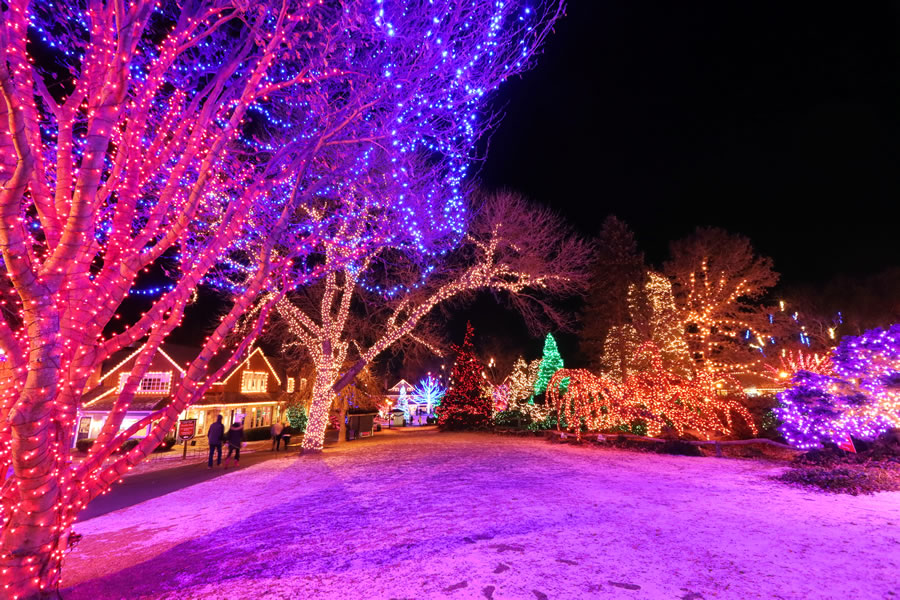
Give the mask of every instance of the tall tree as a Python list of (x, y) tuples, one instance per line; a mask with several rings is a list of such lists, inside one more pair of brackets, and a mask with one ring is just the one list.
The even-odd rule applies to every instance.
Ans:
[(485, 394), (486, 383), (482, 374), (484, 368), (475, 351), (473, 339), (474, 333), (471, 323), (467, 323), (465, 338), (461, 346), (454, 346), (457, 356), (451, 371), (448, 389), (438, 410), (438, 425), (443, 429), (476, 429), (490, 426), (492, 415), (492, 402), (490, 394)]
[[(464, 180), (481, 135), (495, 122), (484, 106), (492, 91), (508, 78), (522, 72), (561, 12), (562, 3), (476, 3), (457, 0), (412, 0), (404, 3), (213, 0), (75, 0), (57, 3), (6, 0), (0, 9), (0, 158), (0, 247), (5, 310), (0, 320), (0, 475), (3, 512), (0, 557), (4, 580), (0, 595), (23, 599), (54, 595), (73, 520), (81, 509), (154, 449), (188, 407), (252, 345), (272, 307), (286, 292), (361, 259), (386, 242), (438, 257), (465, 235)], [(226, 297), (227, 308), (165, 408), (120, 432), (128, 406), (162, 341), (177, 326), (200, 282), (215, 285)], [(77, 464), (70, 457), (75, 415), (90, 374), (112, 353), (144, 337), (148, 341), (88, 457)], [(172, 284), (135, 323), (110, 338), (103, 334), (140, 274), (153, 266), (171, 275)], [(240, 317), (255, 305), (254, 320), (234, 347), (222, 344)], [(151, 433), (127, 454), (114, 453), (135, 432), (151, 424)], [(322, 261), (336, 236), (348, 242), (329, 262)], [(221, 371), (210, 374), (206, 365), (220, 351), (227, 359)]]
[(693, 234), (670, 245), (670, 258), (664, 265), (664, 271), (671, 281), (688, 345), (696, 368), (718, 372), (729, 371), (733, 372), (761, 367), (763, 357), (758, 346), (765, 342), (769, 308), (761, 304), (762, 295), (777, 282), (778, 275), (773, 269), (772, 259), (757, 254), (748, 238), (716, 228), (698, 228)]
[[(609, 215), (604, 221), (596, 240), (596, 248), (590, 286), (582, 316), (580, 350), (593, 368), (600, 369), (604, 365), (602, 356), (608, 351), (603, 347), (607, 335), (612, 328), (631, 324), (631, 312), (629, 306), (629, 290), (633, 285), (641, 286), (646, 269), (643, 254), (639, 249), (633, 233), (628, 225), (613, 215)], [(619, 360), (625, 360), (622, 354)]]

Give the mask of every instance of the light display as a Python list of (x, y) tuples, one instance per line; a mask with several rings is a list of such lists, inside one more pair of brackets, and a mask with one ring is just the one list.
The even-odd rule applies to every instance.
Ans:
[[(732, 412), (741, 416), (753, 433), (757, 434), (757, 429), (748, 411), (736, 398), (742, 394), (739, 383), (727, 377), (718, 379), (708, 371), (701, 371), (693, 377), (685, 377), (664, 369), (659, 351), (652, 343), (646, 343), (638, 351), (649, 355), (650, 369), (628, 375), (622, 382), (603, 376), (596, 376), (583, 369), (562, 369), (556, 372), (548, 386), (548, 402), (569, 425), (578, 438), (581, 434), (581, 423), (593, 431), (606, 431), (630, 427), (638, 421), (646, 425), (649, 436), (659, 435), (665, 427), (671, 427), (680, 435), (690, 431), (707, 438), (715, 434), (727, 435), (733, 432)], [(559, 386), (565, 378), (569, 380), (568, 388), (564, 391)]]
[(788, 384), (795, 374), (801, 371), (825, 375), (833, 374), (830, 353), (812, 353), (797, 349), (790, 349), (783, 348), (777, 365), (765, 364), (765, 373), (768, 378), (777, 383)]
[(529, 363), (525, 361), (523, 357), (519, 357), (515, 362), (511, 371), (504, 381), (509, 387), (509, 395), (510, 401), (514, 401), (525, 400), (531, 397), (541, 363), (541, 359), (537, 359)]
[(689, 348), (684, 336), (685, 328), (679, 318), (679, 314), (673, 294), (671, 282), (665, 276), (650, 270), (647, 275), (647, 281), (645, 285), (645, 294), (650, 311), (649, 322), (650, 339), (659, 350), (659, 354), (664, 366), (668, 369), (680, 375), (687, 376), (693, 371)]
[(638, 350), (645, 341), (632, 324), (610, 326), (603, 344), (603, 353), (600, 359), (600, 363), (606, 373), (615, 378), (622, 379), (639, 367), (634, 362)]
[(508, 409), (510, 405), (510, 386), (507, 384), (499, 384), (497, 385), (491, 386), (492, 409), (492, 413), (495, 417), (497, 413), (502, 412)]
[(474, 332), (472, 326), (468, 323), (463, 344), (453, 348), (457, 356), (451, 371), (448, 389), (438, 410), (438, 425), (444, 429), (474, 429), (490, 426), (492, 415), (492, 404), (490, 395), (484, 393), (485, 383), (482, 376), (483, 366), (476, 355), (473, 343)]
[(700, 228), (692, 235), (671, 244), (671, 256), (664, 266), (665, 273), (672, 282), (685, 340), (688, 345), (695, 369), (708, 370), (718, 373), (733, 373), (760, 370), (763, 359), (762, 350), (768, 343), (766, 310), (752, 301), (759, 297), (777, 281), (778, 275), (773, 271), (771, 259), (757, 255), (748, 238), (713, 228)]
[(778, 394), (779, 404), (774, 410), (781, 423), (779, 430), (788, 442), (799, 448), (806, 449), (818, 447), (825, 443), (840, 443), (848, 437), (871, 440), (888, 429), (900, 427), (900, 324), (888, 328), (871, 330), (858, 337), (845, 336), (830, 356), (833, 374), (816, 373), (802, 370), (793, 375), (788, 389)]
[(403, 411), (404, 419), (406, 422), (410, 422), (410, 415), (409, 404), (407, 395), (405, 387), (401, 387), (398, 398), (397, 403), (397, 408)]
[[(71, 527), (79, 511), (152, 451), (177, 422), (179, 414), (247, 354), (273, 307), (286, 293), (359, 260), (384, 241), (436, 261), (466, 235), (464, 183), (481, 135), (495, 123), (485, 102), (502, 82), (525, 70), (562, 9), (561, 3), (485, 2), (470, 0), (428, 0), (328, 3), (321, 0), (66, 2), (7, 1), (0, 24), (5, 56), (0, 69), (0, 142), (5, 160), (0, 162), (0, 233), (6, 310), (0, 320), (3, 383), (0, 397), (0, 474), (4, 486), (0, 562), (7, 596), (29, 599), (56, 589)], [(136, 426), (120, 431), (130, 403), (157, 349), (180, 322), (199, 285), (213, 286), (229, 297), (229, 307), (173, 389), (171, 405), (141, 421), (151, 432), (128, 453), (114, 455)], [(77, 409), (89, 377), (110, 355), (144, 338), (148, 339), (87, 458), (74, 464), (70, 456)], [(162, 267), (173, 287), (144, 297), (153, 304), (138, 319), (104, 335), (139, 278), (152, 267)], [(255, 308), (255, 320), (235, 344), (227, 343), (241, 317)], [(347, 232), (331, 263), (319, 260), (338, 229)], [(314, 402), (309, 425), (318, 433), (327, 417)], [(218, 372), (207, 366), (217, 354), (227, 358)]]
[(564, 364), (552, 334), (548, 333), (545, 339), (542, 358), (535, 382), (533, 388), (533, 392), (535, 396), (542, 394), (547, 390), (548, 384), (552, 377), (559, 369), (563, 368)]
[(651, 341), (656, 345), (665, 366), (681, 375), (689, 375), (692, 370), (692, 363), (688, 346), (684, 337), (684, 326), (674, 299), (671, 283), (666, 277), (653, 271), (647, 271), (644, 286), (630, 285), (627, 298), (630, 322), (610, 328), (604, 341), (603, 352), (600, 363), (608, 374), (621, 380), (630, 373), (647, 367), (645, 354), (637, 351), (644, 342)]
[(440, 403), (446, 392), (446, 388), (442, 386), (437, 378), (428, 375), (427, 377), (423, 378), (418, 382), (413, 391), (413, 396), (416, 403), (425, 405), (427, 414), (431, 414)]

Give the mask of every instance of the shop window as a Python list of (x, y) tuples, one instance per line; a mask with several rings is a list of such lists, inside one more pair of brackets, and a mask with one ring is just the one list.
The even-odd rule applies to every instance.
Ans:
[(243, 371), (242, 378), (241, 393), (267, 392), (267, 384), (268, 374), (264, 372)]

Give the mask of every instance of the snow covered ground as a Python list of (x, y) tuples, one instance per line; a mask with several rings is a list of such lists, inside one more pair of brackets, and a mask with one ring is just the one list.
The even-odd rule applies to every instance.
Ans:
[(673, 599), (900, 599), (900, 492), (858, 497), (818, 494), (768, 480), (783, 467), (769, 462), (735, 459), (693, 458), (551, 444), (543, 440), (414, 430), (389, 432), (373, 439), (350, 443), (319, 456), (273, 460), (85, 522), (75, 528), (85, 536), (64, 567), (65, 599), (359, 599)]

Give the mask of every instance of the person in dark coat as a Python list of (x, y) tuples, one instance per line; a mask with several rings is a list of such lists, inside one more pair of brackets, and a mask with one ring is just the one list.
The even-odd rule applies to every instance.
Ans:
[(275, 421), (271, 426), (270, 430), (272, 438), (272, 450), (277, 451), (280, 447), (281, 442), (282, 438), (282, 434), (284, 429), (284, 424), (279, 421)]
[(226, 439), (228, 446), (228, 452), (225, 461), (225, 467), (228, 468), (228, 462), (234, 452), (234, 456), (235, 466), (238, 466), (241, 447), (243, 443), (244, 437), (243, 422), (233, 423), (227, 434)]
[(217, 465), (221, 465), (222, 461), (222, 444), (224, 440), (224, 432), (223, 417), (220, 413), (217, 418), (216, 422), (210, 425), (207, 436), (208, 437), (209, 449), (208, 468), (213, 468), (213, 459), (214, 453), (217, 453)]

